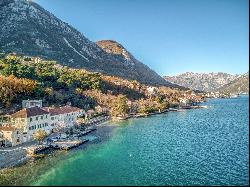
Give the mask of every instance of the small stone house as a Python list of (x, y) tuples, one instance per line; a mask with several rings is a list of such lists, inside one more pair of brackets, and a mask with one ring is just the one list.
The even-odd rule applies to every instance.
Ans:
[(102, 106), (99, 105), (95, 107), (95, 111), (99, 113), (106, 113), (110, 110), (106, 107)]
[(12, 126), (4, 126), (0, 127), (0, 147), (13, 146), (15, 146), (23, 143), (23, 133), (21, 129), (16, 128)]
[(158, 92), (156, 87), (149, 86), (147, 87), (147, 91), (149, 95), (150, 96), (155, 96), (157, 93)]

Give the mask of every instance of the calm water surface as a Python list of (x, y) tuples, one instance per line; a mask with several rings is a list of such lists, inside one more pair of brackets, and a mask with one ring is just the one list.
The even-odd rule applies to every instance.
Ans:
[(107, 140), (96, 144), (90, 144), (86, 148), (67, 153), (61, 153), (49, 158), (36, 163), (31, 163), (21, 167), (11, 172), (11, 180), (19, 180), (24, 177), (19, 183), (33, 185), (245, 185), (249, 184), (249, 125), (249, 112), (248, 96), (244, 96), (234, 99), (213, 99), (204, 104), (210, 107), (206, 109), (187, 110), (183, 112), (172, 112), (147, 118), (133, 119), (122, 122), (113, 123), (117, 126), (110, 131), (106, 132)]

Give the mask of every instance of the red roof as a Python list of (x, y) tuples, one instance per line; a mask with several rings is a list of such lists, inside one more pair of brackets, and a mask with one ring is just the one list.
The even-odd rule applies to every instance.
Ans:
[(42, 109), (42, 108), (37, 107), (33, 107), (31, 108), (25, 108), (11, 115), (11, 117), (16, 118), (26, 118), (28, 117), (40, 115), (49, 114), (49, 112)]
[(80, 111), (81, 109), (76, 107), (66, 106), (64, 106), (62, 107), (53, 108), (45, 107), (43, 109), (47, 111), (51, 114), (51, 116), (62, 114), (70, 113)]

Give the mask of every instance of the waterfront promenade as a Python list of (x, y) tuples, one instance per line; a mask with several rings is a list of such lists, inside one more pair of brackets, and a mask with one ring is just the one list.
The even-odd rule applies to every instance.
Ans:
[[(31, 158), (28, 154), (26, 150), (30, 150), (28, 149), (38, 146), (37, 141), (30, 141), (32, 142), (27, 142), (14, 147), (0, 148), (0, 169), (12, 167), (16, 166), (23, 163), (27, 161)], [(86, 129), (99, 125), (104, 122), (108, 120), (109, 120), (109, 116), (101, 116), (94, 118), (89, 121), (83, 125)], [(47, 146), (49, 146), (47, 142), (48, 139), (51, 139), (56, 137), (60, 137), (62, 133), (65, 133), (62, 131), (58, 132), (56, 132), (51, 134), (44, 139), (43, 144)], [(73, 134), (68, 138), (71, 139), (72, 142), (75, 137), (74, 134)], [(82, 131), (81, 129), (82, 132), (87, 134), (87, 133), (91, 131)], [(80, 132), (79, 129), (78, 132)], [(87, 141), (82, 141), (85, 142)]]

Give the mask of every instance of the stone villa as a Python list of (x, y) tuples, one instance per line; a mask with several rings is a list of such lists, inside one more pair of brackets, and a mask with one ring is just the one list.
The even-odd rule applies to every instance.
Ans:
[(0, 126), (0, 146), (4, 144), (8, 141), (13, 146), (26, 142), (33, 140), (33, 135), (38, 129), (42, 129), (48, 134), (50, 134), (61, 129), (73, 126), (76, 122), (78, 117), (82, 116), (85, 112), (81, 108), (73, 107), (68, 105), (60, 107), (42, 107), (42, 102), (39, 100), (30, 100), (32, 101), (27, 100), (22, 102), (23, 106), (23, 109), (11, 115), (10, 118), (11, 119), (10, 124)]

